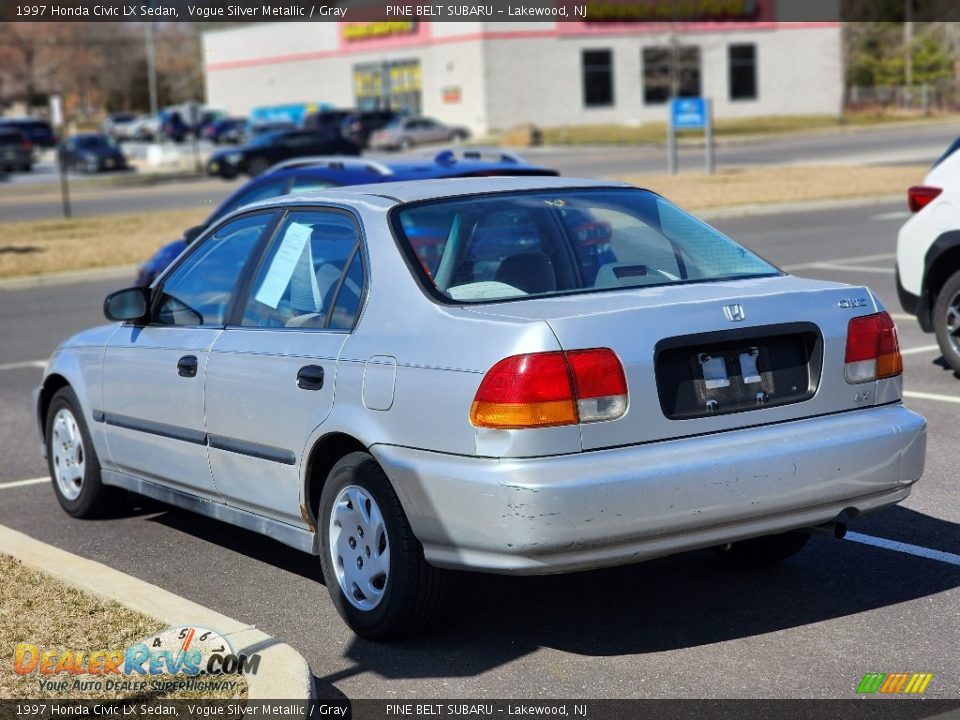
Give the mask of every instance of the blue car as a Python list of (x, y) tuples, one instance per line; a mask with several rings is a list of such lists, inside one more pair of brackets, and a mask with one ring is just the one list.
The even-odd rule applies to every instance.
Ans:
[(494, 176), (555, 176), (559, 174), (554, 170), (529, 164), (516, 155), (500, 150), (443, 150), (434, 157), (384, 163), (364, 158), (343, 157), (301, 158), (280, 163), (242, 186), (225, 200), (201, 225), (188, 229), (181, 238), (164, 246), (140, 267), (136, 284), (146, 287), (197, 237), (221, 218), (244, 205), (279, 196), (332, 187), (424, 179)]

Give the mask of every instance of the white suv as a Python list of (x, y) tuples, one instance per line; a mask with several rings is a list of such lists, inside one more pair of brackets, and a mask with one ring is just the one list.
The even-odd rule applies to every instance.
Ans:
[(956, 372), (960, 373), (960, 151), (959, 137), (934, 164), (921, 185), (908, 188), (908, 200), (911, 211), (915, 213), (899, 230), (897, 246), (897, 288), (900, 302), (904, 310), (916, 316), (923, 330), (935, 333), (943, 355)]

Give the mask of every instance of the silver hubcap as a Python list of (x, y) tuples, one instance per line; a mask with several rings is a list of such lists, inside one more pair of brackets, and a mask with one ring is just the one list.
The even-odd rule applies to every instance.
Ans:
[(85, 469), (85, 454), (82, 436), (73, 413), (69, 409), (63, 408), (56, 413), (52, 425), (51, 450), (55, 480), (62, 495), (69, 500), (75, 500), (81, 493)]
[(947, 334), (954, 352), (960, 353), (960, 293), (957, 293), (951, 300), (946, 312), (946, 318), (945, 318)]
[(389, 548), (385, 525), (380, 509), (370, 493), (357, 485), (349, 485), (339, 493), (333, 505), (328, 526), (330, 555), (341, 590), (352, 605), (361, 610), (368, 611), (374, 609), (381, 601), (387, 586), (390, 566)]

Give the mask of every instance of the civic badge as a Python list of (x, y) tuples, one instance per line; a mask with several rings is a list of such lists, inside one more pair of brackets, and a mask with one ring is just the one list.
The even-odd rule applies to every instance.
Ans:
[(729, 321), (734, 322), (744, 321), (745, 317), (745, 313), (743, 307), (739, 304), (730, 304), (724, 306), (723, 310), (726, 317)]

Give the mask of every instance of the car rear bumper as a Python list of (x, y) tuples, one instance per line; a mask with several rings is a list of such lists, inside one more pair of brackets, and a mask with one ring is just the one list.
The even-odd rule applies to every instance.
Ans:
[(854, 516), (903, 501), (923, 470), (927, 425), (922, 417), (897, 404), (709, 435), (563, 456), (517, 459), (503, 459), (456, 456), (378, 444), (371, 449), (390, 477), (428, 561), (441, 567), (521, 574), (545, 574), (624, 564), (689, 550), (810, 526), (832, 520), (845, 511)]

